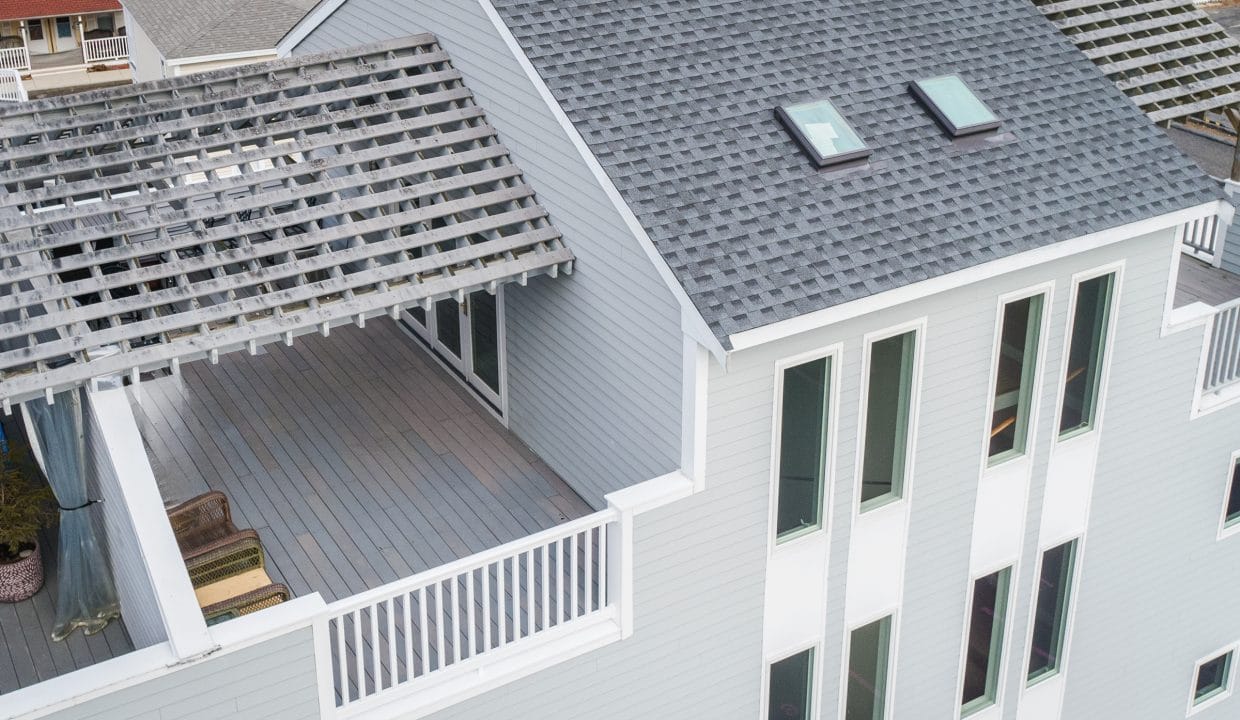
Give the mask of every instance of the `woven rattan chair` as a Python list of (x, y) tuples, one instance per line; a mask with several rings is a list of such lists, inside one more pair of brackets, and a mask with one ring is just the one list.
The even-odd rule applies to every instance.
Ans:
[(265, 568), (265, 559), (262, 544), (256, 531), (247, 529), (208, 544), (197, 551), (195, 555), (184, 561), (193, 586), (198, 588), (248, 571)]
[(277, 605), (290, 599), (291, 594), (286, 585), (274, 583), (223, 601), (206, 606), (202, 610), (208, 624), (214, 624), (255, 612)]
[(188, 560), (218, 548), (218, 541), (226, 540), (238, 533), (238, 528), (233, 524), (227, 498), (221, 491), (211, 491), (189, 500), (169, 510), (168, 515), (175, 537), (184, 559)]

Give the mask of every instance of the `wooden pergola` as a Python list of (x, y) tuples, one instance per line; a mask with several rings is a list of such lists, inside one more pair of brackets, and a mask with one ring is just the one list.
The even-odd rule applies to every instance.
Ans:
[(445, 298), (571, 269), (573, 259), (449, 59), (430, 34), (382, 44), (0, 108), (0, 402), (7, 405), (113, 373), (134, 373), (260, 345), (348, 322), (362, 324), (370, 317)]
[(1058, 28), (1155, 122), (1198, 121), (1232, 132), (1222, 115), (1224, 109), (1240, 102), (1240, 43), (1189, 0), (1127, 0), (1123, 2), (1092, 0), (1032, 0), (1042, 13)]

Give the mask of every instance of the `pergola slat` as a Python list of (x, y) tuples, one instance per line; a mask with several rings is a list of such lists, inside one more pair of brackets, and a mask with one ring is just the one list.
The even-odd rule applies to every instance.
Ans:
[[(468, 292), (571, 270), (573, 257), (433, 35), (424, 35), (350, 50), (279, 61), (262, 69), (240, 68), (36, 102), (0, 112), (0, 401), (6, 405), (107, 374), (141, 370), (265, 343)], [(120, 353), (104, 358), (100, 346), (119, 347)]]

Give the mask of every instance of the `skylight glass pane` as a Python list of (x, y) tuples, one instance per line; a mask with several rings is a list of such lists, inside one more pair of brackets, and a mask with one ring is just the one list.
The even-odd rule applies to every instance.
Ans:
[(809, 152), (820, 166), (868, 156), (870, 152), (860, 138), (829, 100), (822, 100), (779, 108), (779, 115), (805, 149)]
[(913, 91), (929, 108), (938, 120), (954, 136), (992, 129), (999, 125), (999, 120), (977, 97), (957, 75), (947, 75), (939, 77), (913, 82)]

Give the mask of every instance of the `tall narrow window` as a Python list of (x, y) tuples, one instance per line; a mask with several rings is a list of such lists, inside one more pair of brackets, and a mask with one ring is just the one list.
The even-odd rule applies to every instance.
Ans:
[(1231, 680), (1231, 673), (1233, 657), (1233, 651), (1229, 651), (1199, 664), (1196, 673), (1192, 705), (1199, 705), (1228, 692)]
[(779, 444), (776, 530), (778, 539), (783, 539), (820, 526), (824, 485), (829, 383), (831, 367), (829, 358), (822, 358), (783, 370)]
[(1074, 540), (1047, 550), (1043, 555), (1038, 584), (1027, 678), (1032, 682), (1053, 674), (1059, 670), (1064, 644), (1075, 561), (1077, 542)]
[(966, 714), (993, 704), (996, 698), (1004, 632), (1010, 569), (1005, 569), (975, 580), (972, 601), (969, 615), (962, 698), (962, 714)]
[(769, 678), (769, 720), (807, 720), (811, 718), (813, 695), (813, 650), (809, 649), (771, 664)]
[(993, 460), (1021, 454), (1025, 451), (1039, 342), (1043, 295), (1037, 295), (1008, 303), (1004, 306), (999, 345), (990, 434), (989, 457)]
[(845, 720), (884, 720), (889, 666), (891, 617), (889, 616), (853, 630), (850, 637), (846, 694)]
[(1095, 418), (1104, 349), (1106, 341), (1115, 274), (1113, 273), (1083, 281), (1078, 286), (1070, 341), (1067, 372), (1064, 383), (1064, 394), (1059, 428), (1061, 436), (1092, 427)]
[(1240, 458), (1235, 458), (1231, 469), (1229, 489), (1225, 513), (1224, 526), (1233, 526), (1240, 522)]
[(916, 336), (915, 331), (873, 342), (870, 349), (862, 474), (861, 507), (863, 511), (901, 496), (906, 472)]

